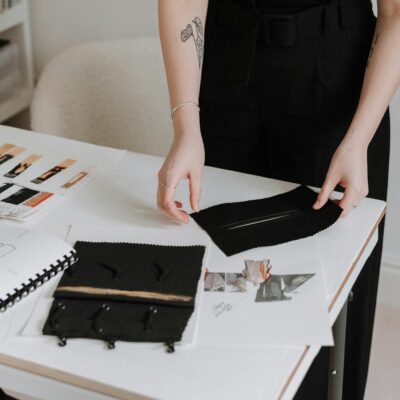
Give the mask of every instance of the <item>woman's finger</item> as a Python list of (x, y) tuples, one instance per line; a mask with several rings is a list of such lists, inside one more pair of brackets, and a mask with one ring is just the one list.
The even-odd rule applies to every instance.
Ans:
[(193, 211), (198, 212), (199, 210), (200, 192), (202, 191), (200, 190), (201, 184), (201, 173), (191, 173), (189, 177), (190, 181), (189, 185), (190, 193), (190, 201)]
[(335, 188), (337, 184), (338, 180), (328, 175), (327, 176), (319, 194), (316, 201), (313, 206), (314, 209), (319, 209), (325, 205), (325, 204), (328, 200), (331, 194)]
[(187, 213), (181, 210), (179, 210), (177, 205), (175, 202), (175, 196), (176, 188), (179, 180), (175, 178), (174, 180), (171, 179), (168, 183), (160, 179), (158, 189), (158, 207), (163, 211), (170, 217), (175, 220), (185, 223), (189, 221)]
[(355, 189), (354, 191), (350, 185), (348, 188), (346, 188), (343, 196), (339, 204), (342, 209), (343, 207), (343, 212), (341, 213), (341, 217), (345, 217), (357, 206), (360, 201), (360, 198), (358, 193)]

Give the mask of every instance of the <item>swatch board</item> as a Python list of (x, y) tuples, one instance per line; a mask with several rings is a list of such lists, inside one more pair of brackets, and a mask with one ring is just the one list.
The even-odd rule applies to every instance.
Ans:
[(121, 159), (126, 151), (108, 148), (70, 140), (42, 134), (33, 133), (13, 128), (7, 128), (7, 131), (1, 130), (0, 135), (0, 218), (5, 218), (23, 221), (27, 220), (48, 209), (65, 196), (77, 190), (83, 186), (92, 178)]

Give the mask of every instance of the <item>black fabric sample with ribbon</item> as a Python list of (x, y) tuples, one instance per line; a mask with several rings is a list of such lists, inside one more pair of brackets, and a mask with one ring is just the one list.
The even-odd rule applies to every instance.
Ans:
[(342, 212), (342, 208), (330, 199), (320, 210), (314, 210), (312, 207), (317, 198), (318, 194), (303, 184), (296, 188), (288, 192), (267, 198), (216, 205), (191, 214), (192, 218), (208, 233), (216, 245), (228, 256), (256, 247), (271, 246), (311, 236), (327, 228), (337, 220)]
[(166, 342), (168, 351), (173, 351), (173, 344), (181, 340), (183, 332), (194, 309), (195, 300), (205, 248), (204, 246), (167, 246), (148, 244), (122, 243), (103, 243), (78, 241), (75, 246), (78, 261), (64, 273), (53, 295), (54, 300), (43, 330), (43, 334), (59, 336), (61, 346), (65, 345), (68, 338), (88, 338), (105, 340), (112, 349), (116, 340), (146, 342)]

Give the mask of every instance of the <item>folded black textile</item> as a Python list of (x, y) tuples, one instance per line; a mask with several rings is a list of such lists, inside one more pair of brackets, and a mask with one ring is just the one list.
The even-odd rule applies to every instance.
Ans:
[(314, 210), (312, 206), (316, 200), (318, 194), (306, 186), (301, 185), (290, 191), (267, 198), (216, 205), (191, 214), (192, 218), (208, 233), (216, 245), (228, 256), (256, 247), (271, 246), (311, 236), (327, 228), (337, 220), (342, 212), (342, 208), (330, 199), (320, 210)]
[(106, 340), (112, 348), (116, 340), (148, 342), (164, 342), (170, 344), (180, 341), (184, 330), (194, 309), (195, 298), (205, 250), (205, 246), (167, 246), (147, 244), (83, 242), (78, 241), (75, 246), (78, 262), (65, 271), (53, 295), (55, 299), (43, 329), (43, 334), (59, 336), (61, 345), (65, 345), (68, 338), (89, 338)]

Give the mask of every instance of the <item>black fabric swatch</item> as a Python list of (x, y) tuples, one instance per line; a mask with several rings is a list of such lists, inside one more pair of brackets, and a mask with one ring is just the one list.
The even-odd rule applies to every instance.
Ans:
[(18, 205), (31, 198), (37, 194), (39, 193), (39, 191), (30, 189), (28, 188), (22, 188), (16, 192), (8, 197), (2, 200), (4, 202), (16, 205)]
[(311, 236), (327, 228), (337, 220), (342, 212), (342, 208), (330, 199), (320, 210), (314, 210), (312, 207), (317, 198), (318, 194), (303, 184), (290, 191), (267, 198), (238, 202), (219, 204), (191, 214), (192, 218), (208, 233), (216, 245), (228, 256), (256, 247), (271, 246)]
[(205, 246), (167, 246), (147, 244), (82, 242), (78, 241), (75, 246), (78, 262), (65, 271), (53, 295), (55, 299), (43, 329), (44, 334), (57, 336), (61, 338), (84, 338), (101, 339), (112, 343), (117, 340), (155, 342), (175, 342), (180, 341), (184, 330), (192, 313), (205, 250)]

